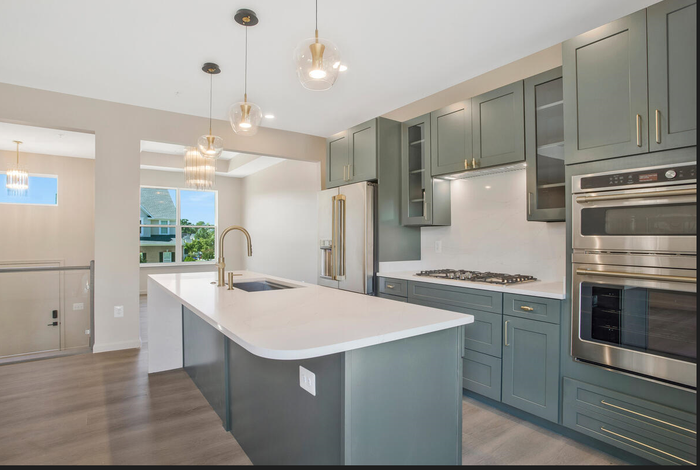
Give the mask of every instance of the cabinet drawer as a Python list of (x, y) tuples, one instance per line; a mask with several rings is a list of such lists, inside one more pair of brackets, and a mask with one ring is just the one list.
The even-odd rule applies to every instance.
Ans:
[(550, 299), (538, 297), (533, 297), (506, 293), (504, 296), (504, 314), (530, 319), (559, 324), (560, 320), (561, 305), (561, 301), (554, 299)]
[(501, 400), (501, 359), (496, 358), (488, 355), (473, 351), (465, 350), (463, 361), (463, 388), (485, 396), (492, 399), (499, 401)]
[(391, 278), (379, 277), (379, 292), (381, 293), (388, 294), (405, 297), (407, 296), (407, 287), (408, 281), (404, 280), (396, 279)]
[(483, 290), (465, 288), (435, 284), (409, 281), (408, 286), (408, 298), (413, 299), (435, 302), (454, 306), (467, 308), (494, 313), (502, 313), (502, 306), (503, 298), (502, 293)]
[(586, 383), (564, 378), (564, 406), (563, 425), (661, 464), (696, 464), (696, 415), (661, 405)]
[(405, 297), (394, 295), (381, 293), (377, 293), (377, 297), (402, 302), (407, 302), (407, 298)]

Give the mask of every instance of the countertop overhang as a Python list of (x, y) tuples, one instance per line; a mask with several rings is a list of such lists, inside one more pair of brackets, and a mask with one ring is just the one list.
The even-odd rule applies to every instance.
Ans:
[(303, 283), (249, 271), (235, 271), (235, 282), (241, 282), (266, 279), (295, 288), (256, 292), (248, 292), (238, 289), (230, 290), (215, 286), (216, 272), (149, 274), (149, 283), (155, 283), (189, 309), (239, 345), (255, 355), (269, 359), (288, 360), (305, 359), (343, 352), (469, 324), (475, 320), (472, 315), (458, 313)]
[(437, 278), (425, 276), (418, 276), (413, 272), (383, 272), (376, 275), (383, 277), (404, 280), (437, 284), (507, 293), (563, 300), (566, 298), (564, 282), (550, 281), (552, 282), (540, 281), (536, 281), (505, 285)]

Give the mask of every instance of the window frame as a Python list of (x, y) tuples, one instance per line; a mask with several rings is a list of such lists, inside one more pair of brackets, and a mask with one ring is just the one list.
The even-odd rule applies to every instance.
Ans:
[[(143, 224), (140, 225), (140, 234), (143, 234), (144, 228), (159, 228), (158, 233), (162, 235), (159, 230), (165, 228), (170, 232), (171, 228), (175, 228), (175, 262), (169, 262), (145, 263), (139, 263), (140, 267), (145, 268), (151, 268), (179, 266), (188, 266), (215, 265), (219, 255), (216, 240), (218, 240), (219, 229), (218, 218), (219, 214), (218, 195), (218, 190), (195, 190), (187, 188), (148, 185), (140, 185), (139, 190), (139, 207), (140, 205), (141, 188), (146, 188), (168, 190), (174, 190), (176, 194), (176, 224), (169, 224), (165, 225), (159, 224)], [(181, 225), (181, 200), (180, 195), (181, 191), (193, 191), (214, 193), (215, 215), (214, 225)], [(214, 251), (214, 259), (207, 261), (187, 262), (183, 261), (182, 228), (189, 228), (205, 228), (214, 229), (215, 236)], [(167, 235), (173, 235), (169, 232)]]

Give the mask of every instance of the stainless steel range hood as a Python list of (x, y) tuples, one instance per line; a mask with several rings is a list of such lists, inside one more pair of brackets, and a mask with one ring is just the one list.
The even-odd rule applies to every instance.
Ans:
[(482, 176), (509, 172), (521, 170), (526, 168), (526, 162), (520, 162), (513, 164), (508, 164), (499, 166), (484, 168), (479, 168), (451, 174), (436, 176), (433, 178), (440, 179), (449, 180), (464, 179)]

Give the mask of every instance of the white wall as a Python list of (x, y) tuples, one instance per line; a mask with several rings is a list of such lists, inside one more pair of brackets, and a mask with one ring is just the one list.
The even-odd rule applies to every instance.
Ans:
[[(230, 225), (242, 225), (242, 180), (238, 178), (216, 176), (214, 189), (218, 192), (218, 231)], [(147, 276), (151, 274), (181, 272), (216, 272), (215, 260), (210, 263), (191, 263), (187, 265), (172, 266), (168, 264), (156, 265), (140, 265), (140, 281), (139, 288), (141, 294), (146, 294), (147, 288)], [(184, 179), (184, 173), (180, 172), (152, 170), (145, 170), (140, 170), (141, 178), (141, 185), (177, 188), (185, 188)], [(227, 267), (228, 270), (243, 269), (243, 252), (241, 244), (237, 241), (233, 240), (234, 236), (227, 236), (224, 249)]]
[[(547, 281), (561, 281), (565, 275), (565, 223), (527, 222), (526, 217), (526, 186), (525, 169), (512, 172), (451, 181), (451, 227), (425, 227), (421, 229), (421, 262), (381, 263), (380, 272), (446, 268), (534, 275), (539, 279)], [(435, 241), (442, 241), (442, 253), (435, 253)]]
[(287, 160), (243, 179), (243, 226), (251, 233), (253, 252), (252, 258), (244, 257), (245, 267), (249, 270), (315, 284), (317, 276), (317, 193), (321, 190), (320, 177), (321, 166), (315, 163)]

